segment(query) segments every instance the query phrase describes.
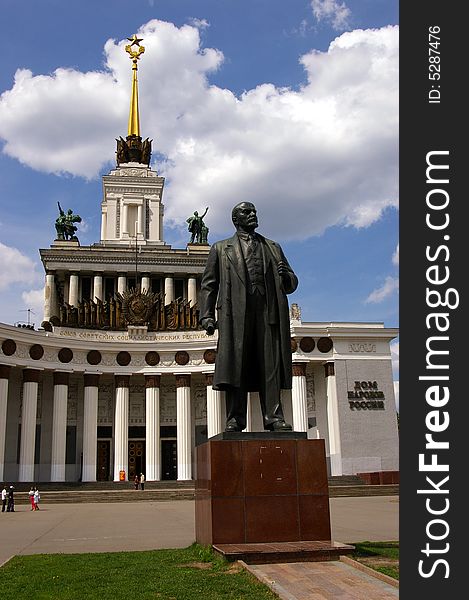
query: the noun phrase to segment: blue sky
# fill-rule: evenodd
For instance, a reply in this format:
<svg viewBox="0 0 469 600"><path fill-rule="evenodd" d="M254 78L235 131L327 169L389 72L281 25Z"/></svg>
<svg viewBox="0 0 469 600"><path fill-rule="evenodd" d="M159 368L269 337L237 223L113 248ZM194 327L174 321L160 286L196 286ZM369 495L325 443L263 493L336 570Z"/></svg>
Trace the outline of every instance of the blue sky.
<svg viewBox="0 0 469 600"><path fill-rule="evenodd" d="M142 135L152 137L156 170L165 177L165 240L177 248L188 242L184 222L193 211L211 207L206 218L211 242L231 234L230 207L242 200L254 201L259 211L259 232L280 242L301 283L290 301L299 303L304 321L382 321L388 327L398 327L398 119L397 70L398 2L393 0L248 0L134 0L64 1L58 0L2 0L2 36L5 41L0 56L0 255L3 268L0 277L0 322L12 323L27 319L26 308L34 309L34 320L40 323L43 274L38 251L53 242L58 201L84 218L79 237L82 246L98 241L100 228L101 176L114 167L115 137L126 135L131 75L130 62L122 47L127 37L138 32L146 49L138 67ZM393 344L397 368L399 345Z"/></svg>

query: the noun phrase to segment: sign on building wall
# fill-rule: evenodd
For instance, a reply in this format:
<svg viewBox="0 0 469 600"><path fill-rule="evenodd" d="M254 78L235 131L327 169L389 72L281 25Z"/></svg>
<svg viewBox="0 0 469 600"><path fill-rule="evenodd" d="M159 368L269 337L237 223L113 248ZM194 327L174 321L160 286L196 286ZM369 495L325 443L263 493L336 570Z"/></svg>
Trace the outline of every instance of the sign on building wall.
<svg viewBox="0 0 469 600"><path fill-rule="evenodd" d="M383 392L379 388L377 381L354 381L354 390L348 390L348 395L349 405L351 410L385 410L384 401L385 397Z"/></svg>

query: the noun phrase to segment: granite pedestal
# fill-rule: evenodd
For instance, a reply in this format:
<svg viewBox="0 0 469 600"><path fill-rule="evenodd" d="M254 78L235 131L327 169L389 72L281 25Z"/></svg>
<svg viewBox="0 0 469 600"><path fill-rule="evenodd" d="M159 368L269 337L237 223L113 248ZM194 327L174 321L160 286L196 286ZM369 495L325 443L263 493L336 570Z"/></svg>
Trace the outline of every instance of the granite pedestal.
<svg viewBox="0 0 469 600"><path fill-rule="evenodd" d="M196 542L205 545L228 545L316 541L330 541L331 537L328 486L324 440L319 439L309 440L304 433L288 432L266 433L229 433L221 434L197 447L196 516Z"/></svg>

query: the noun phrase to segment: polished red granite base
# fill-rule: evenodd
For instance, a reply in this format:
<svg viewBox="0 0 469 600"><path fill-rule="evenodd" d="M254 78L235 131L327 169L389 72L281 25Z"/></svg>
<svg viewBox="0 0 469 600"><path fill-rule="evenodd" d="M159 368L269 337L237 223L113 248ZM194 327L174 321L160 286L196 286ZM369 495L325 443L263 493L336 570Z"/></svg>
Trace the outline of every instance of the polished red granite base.
<svg viewBox="0 0 469 600"><path fill-rule="evenodd" d="M353 552L354 546L339 543L329 540L322 541L311 541L295 542L248 544L217 544L213 546L214 550L226 558L231 561L238 560L242 560L249 564L283 563L288 562L312 562L319 561L338 560L339 556L349 554Z"/></svg>
<svg viewBox="0 0 469 600"><path fill-rule="evenodd" d="M324 440L292 439L248 439L226 440L211 440L197 447L196 518L196 542L205 545L266 543L279 542L293 542L317 540L331 540L328 486Z"/></svg>

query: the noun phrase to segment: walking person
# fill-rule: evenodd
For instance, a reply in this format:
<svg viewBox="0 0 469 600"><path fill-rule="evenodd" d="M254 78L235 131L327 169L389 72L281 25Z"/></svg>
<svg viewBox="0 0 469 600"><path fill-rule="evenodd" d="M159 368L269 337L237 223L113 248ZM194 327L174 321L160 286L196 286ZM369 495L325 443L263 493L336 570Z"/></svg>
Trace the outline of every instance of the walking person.
<svg viewBox="0 0 469 600"><path fill-rule="evenodd" d="M15 512L14 507L14 488L11 484L8 491L8 494L7 512Z"/></svg>
<svg viewBox="0 0 469 600"><path fill-rule="evenodd" d="M140 481L141 489L143 492L144 488L145 482L145 477L143 473L141 473L140 476Z"/></svg>
<svg viewBox="0 0 469 600"><path fill-rule="evenodd" d="M40 494L38 488L35 488L34 493L34 510L39 510Z"/></svg>
<svg viewBox="0 0 469 600"><path fill-rule="evenodd" d="M30 490L28 494L31 507L30 509L31 511L34 510L34 499L35 487L31 486Z"/></svg>
<svg viewBox="0 0 469 600"><path fill-rule="evenodd" d="M2 512L5 512L7 503L7 493L6 486L4 485L1 493L2 503Z"/></svg>

